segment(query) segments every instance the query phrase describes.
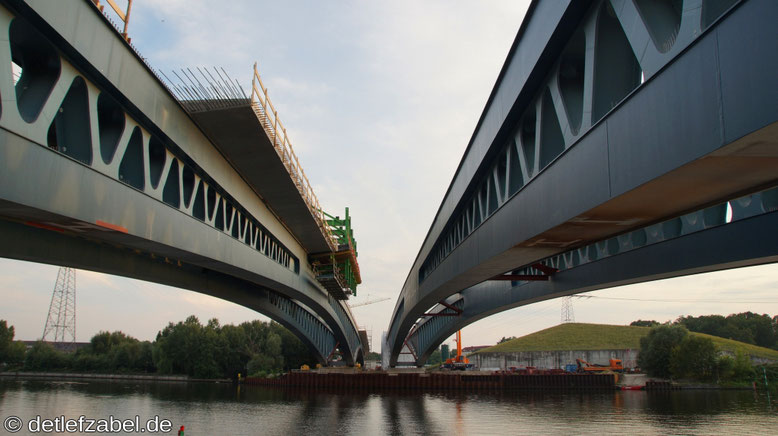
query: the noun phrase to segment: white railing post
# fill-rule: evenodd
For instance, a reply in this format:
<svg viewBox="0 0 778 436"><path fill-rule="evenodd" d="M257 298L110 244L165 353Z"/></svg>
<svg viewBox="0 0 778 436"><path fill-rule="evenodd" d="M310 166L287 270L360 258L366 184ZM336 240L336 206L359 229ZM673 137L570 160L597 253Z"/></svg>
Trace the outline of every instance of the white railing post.
<svg viewBox="0 0 778 436"><path fill-rule="evenodd" d="M273 112L274 116L273 132L274 142L274 147L277 147L277 131L278 117L277 112L274 108Z"/></svg>
<svg viewBox="0 0 778 436"><path fill-rule="evenodd" d="M252 88L251 103L255 102L254 101L254 96L256 91L256 87L257 67L257 63L255 62L253 66L254 70L254 73L252 77Z"/></svg>

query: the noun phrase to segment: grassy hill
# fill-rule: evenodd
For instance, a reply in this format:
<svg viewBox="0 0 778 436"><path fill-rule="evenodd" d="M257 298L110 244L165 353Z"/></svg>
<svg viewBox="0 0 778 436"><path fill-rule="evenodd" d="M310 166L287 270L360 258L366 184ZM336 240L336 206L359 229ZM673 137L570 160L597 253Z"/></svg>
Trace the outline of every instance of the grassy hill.
<svg viewBox="0 0 778 436"><path fill-rule="evenodd" d="M617 349L640 349L640 338L648 334L650 327L644 327L594 324L572 323L567 323L536 332L498 345L480 350L479 353L536 351L596 350ZM733 353L740 351L752 356L778 360L778 351L704 334L691 332L695 335L710 338L719 349Z"/></svg>

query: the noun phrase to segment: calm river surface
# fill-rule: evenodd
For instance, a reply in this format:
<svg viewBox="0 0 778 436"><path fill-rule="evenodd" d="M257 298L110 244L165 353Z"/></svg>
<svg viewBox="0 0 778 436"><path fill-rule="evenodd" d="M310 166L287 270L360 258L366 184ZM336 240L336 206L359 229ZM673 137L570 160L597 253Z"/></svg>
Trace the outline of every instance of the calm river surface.
<svg viewBox="0 0 778 436"><path fill-rule="evenodd" d="M24 426L17 434L30 434L28 421L39 415L44 420L62 416L66 419L77 419L82 415L92 419L127 419L139 414L141 425L156 416L171 421L174 435L182 424L186 426L186 436L205 435L306 435L329 434L360 435L448 435L561 434L744 434L762 435L778 434L778 407L764 395L748 391L681 391L662 393L648 393L639 391L587 393L531 392L479 393L430 393L408 392L360 393L286 391L255 386L235 386L227 384L205 384L126 382L76 382L0 379L0 420L7 421L10 416L19 417Z"/></svg>

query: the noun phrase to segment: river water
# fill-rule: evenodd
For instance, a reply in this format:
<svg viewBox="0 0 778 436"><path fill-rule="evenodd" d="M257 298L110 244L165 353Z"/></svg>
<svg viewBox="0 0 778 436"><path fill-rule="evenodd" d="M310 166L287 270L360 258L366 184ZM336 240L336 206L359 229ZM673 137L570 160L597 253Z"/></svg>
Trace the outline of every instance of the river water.
<svg viewBox="0 0 778 436"><path fill-rule="evenodd" d="M185 436L206 435L324 435L333 434L374 436L383 435L427 435L584 434L744 434L763 435L778 434L778 406L763 393L748 391L682 391L655 393L637 391L584 393L576 392L427 393L415 392L354 393L305 391L225 384L81 381L73 382L34 380L0 379L0 419L12 426L16 416L23 427L17 434L34 434L47 419L77 420L81 415L98 423L111 417L118 421L136 417L144 430L147 421L168 422L174 435L182 424L186 426Z"/></svg>

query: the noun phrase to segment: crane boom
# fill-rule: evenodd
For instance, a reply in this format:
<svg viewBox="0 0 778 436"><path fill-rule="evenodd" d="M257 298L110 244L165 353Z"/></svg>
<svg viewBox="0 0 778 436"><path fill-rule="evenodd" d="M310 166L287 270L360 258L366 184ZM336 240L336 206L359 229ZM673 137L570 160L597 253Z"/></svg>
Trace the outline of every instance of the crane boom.
<svg viewBox="0 0 778 436"><path fill-rule="evenodd" d="M355 304L349 305L350 308L353 308L363 306L380 302L385 301L391 299L388 297L382 297L384 298L379 298L371 300L369 300Z"/></svg>

